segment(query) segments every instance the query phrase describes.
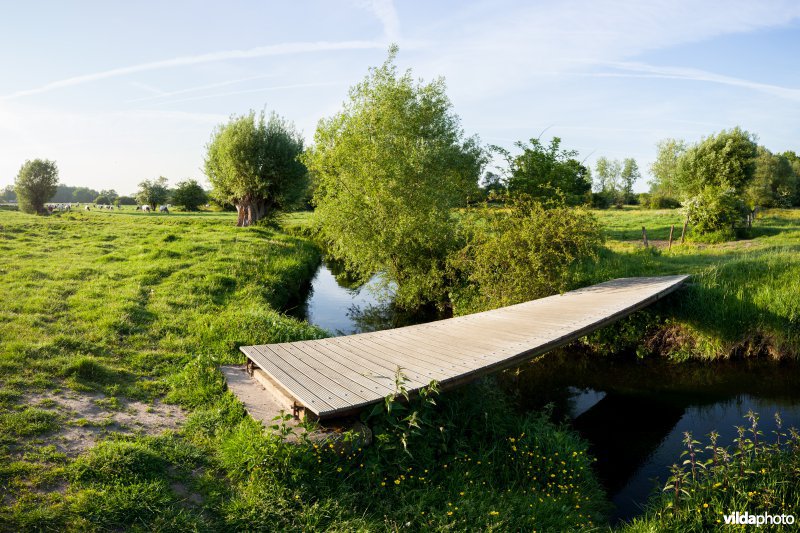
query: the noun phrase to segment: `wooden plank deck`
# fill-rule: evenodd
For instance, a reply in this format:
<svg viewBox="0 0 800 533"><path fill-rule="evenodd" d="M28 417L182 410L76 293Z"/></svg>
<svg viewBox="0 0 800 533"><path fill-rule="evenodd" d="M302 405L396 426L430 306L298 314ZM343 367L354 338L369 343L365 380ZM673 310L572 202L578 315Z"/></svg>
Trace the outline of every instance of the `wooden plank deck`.
<svg viewBox="0 0 800 533"><path fill-rule="evenodd" d="M442 388L457 386L489 373L516 366L526 360L573 341L595 330L612 323L644 307L678 288L689 276L621 278L566 293L481 313L396 329L318 340L241 347L249 362L262 370L286 392L287 397L321 419L347 415L379 401L393 392L396 373L399 367L407 380L406 386L411 392L436 380Z"/></svg>

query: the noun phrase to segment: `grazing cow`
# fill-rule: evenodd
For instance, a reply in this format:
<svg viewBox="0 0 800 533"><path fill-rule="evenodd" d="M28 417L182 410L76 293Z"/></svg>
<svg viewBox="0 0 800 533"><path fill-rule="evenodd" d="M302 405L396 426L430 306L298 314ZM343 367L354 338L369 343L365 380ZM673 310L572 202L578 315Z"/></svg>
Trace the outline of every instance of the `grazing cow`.
<svg viewBox="0 0 800 533"><path fill-rule="evenodd" d="M141 210L148 213L152 210L151 209L149 205L143 205L142 207L141 205Z"/></svg>
<svg viewBox="0 0 800 533"><path fill-rule="evenodd" d="M89 211L91 210L91 206L90 205L86 205L85 207L85 211Z"/></svg>
<svg viewBox="0 0 800 533"><path fill-rule="evenodd" d="M169 214L169 211L167 206L166 205L162 205L160 206L159 207L159 212L161 213L165 213Z"/></svg>

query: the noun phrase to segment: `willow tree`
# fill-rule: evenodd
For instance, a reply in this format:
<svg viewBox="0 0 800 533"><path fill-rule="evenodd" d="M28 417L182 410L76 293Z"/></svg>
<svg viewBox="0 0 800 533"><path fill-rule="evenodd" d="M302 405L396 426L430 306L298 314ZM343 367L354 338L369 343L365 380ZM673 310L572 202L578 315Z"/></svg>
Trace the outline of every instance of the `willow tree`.
<svg viewBox="0 0 800 533"><path fill-rule="evenodd" d="M398 285L396 303L406 307L427 303L446 304L448 287L446 271L446 256L458 246L456 226L450 211L478 194L478 181L484 162L484 154L475 138L466 138L447 98L443 78L429 83L413 80L409 70L400 76L394 63L397 48L393 46L383 66L371 69L363 81L352 88L342 110L333 116L320 121L316 130L313 147L306 151L303 159L313 175L315 188L313 200L322 232L332 254L345 261L350 271L365 277L377 271L384 272Z"/></svg>
<svg viewBox="0 0 800 533"><path fill-rule="evenodd" d="M28 213L47 214L44 205L56 194L58 182L58 170L55 161L37 159L24 162L15 180L15 190L20 210Z"/></svg>
<svg viewBox="0 0 800 533"><path fill-rule="evenodd" d="M252 110L248 115L233 116L227 124L220 125L214 132L207 148L205 171L213 187L212 195L221 203L234 205L238 213L237 226L250 226L262 219L295 204L302 196L307 186L307 168L297 159L303 150L303 139L291 123L273 113L266 119L264 111L258 115Z"/></svg>
<svg viewBox="0 0 800 533"><path fill-rule="evenodd" d="M730 130L723 130L717 134L710 136L691 146L678 158L676 181L683 195L682 201L686 209L687 219L697 233L702 234L717 232L725 239L734 238L734 227L744 221L747 211L745 207L745 193L755 176L758 148L755 135L736 127Z"/></svg>

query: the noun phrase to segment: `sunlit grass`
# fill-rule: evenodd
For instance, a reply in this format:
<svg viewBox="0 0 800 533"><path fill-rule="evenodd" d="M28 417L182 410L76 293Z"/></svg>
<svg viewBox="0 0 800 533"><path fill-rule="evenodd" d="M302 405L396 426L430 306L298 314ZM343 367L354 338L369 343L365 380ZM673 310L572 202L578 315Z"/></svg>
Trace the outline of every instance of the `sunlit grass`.
<svg viewBox="0 0 800 533"><path fill-rule="evenodd" d="M201 524L206 520L185 510L169 484L171 479L193 478L183 465L171 463L171 474L159 470L159 481L141 480L120 470L113 484L63 476L64 456L40 454L47 437L65 423L79 428L86 425L78 413L65 413L45 401L34 407L25 406L27 395L62 390L107 395L97 405L110 411L118 409L118 396L148 401L165 395L188 364L202 356L210 358L212 371L217 364L241 362L237 346L321 336L322 331L279 313L313 275L319 260L319 251L307 241L265 228L237 229L230 213L176 213L168 215L96 210L37 217L10 211L0 211L0 276L3 295L0 316L0 491L6 499L0 505L0 531L48 528L127 527L139 520L152 525ZM100 455L93 470L117 469ZM52 484L71 484L66 494L48 490ZM197 449L189 466L196 467L203 456ZM174 437L166 436L158 446L175 446ZM187 392L193 396L201 393L189 382Z"/></svg>

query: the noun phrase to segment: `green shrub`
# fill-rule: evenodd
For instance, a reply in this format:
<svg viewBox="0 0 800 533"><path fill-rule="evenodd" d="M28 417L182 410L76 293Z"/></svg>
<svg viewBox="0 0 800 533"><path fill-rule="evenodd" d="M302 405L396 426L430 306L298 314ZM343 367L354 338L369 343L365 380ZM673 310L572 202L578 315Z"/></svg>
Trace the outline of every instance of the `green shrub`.
<svg viewBox="0 0 800 533"><path fill-rule="evenodd" d="M694 242L710 244L718 244L734 240L737 238L737 231L731 227L703 233L701 229L694 227L689 233L688 239L690 242Z"/></svg>
<svg viewBox="0 0 800 533"><path fill-rule="evenodd" d="M591 195L591 207L597 209L606 209L614 205L615 201L615 195L611 192L605 191L600 192L593 192Z"/></svg>
<svg viewBox="0 0 800 533"><path fill-rule="evenodd" d="M456 305L461 305L460 313L510 305L568 290L574 282L577 265L583 261L596 259L603 237L597 219L584 209L568 207L562 204L543 204L528 198L514 200L507 211L489 211L486 225L478 227L466 246L452 258L451 264L467 282L456 299Z"/></svg>
<svg viewBox="0 0 800 533"><path fill-rule="evenodd" d="M732 230L743 220L747 213L747 209L740 195L732 189L724 189L711 186L707 186L697 195L685 202L684 207L687 218L695 233L701 235L728 229Z"/></svg>
<svg viewBox="0 0 800 533"><path fill-rule="evenodd" d="M651 194L643 193L640 197L640 204L649 208L650 209L673 209L678 208L682 205L677 199L660 194ZM646 195L646 199L642 197Z"/></svg>
<svg viewBox="0 0 800 533"><path fill-rule="evenodd" d="M724 516L736 511L747 512L752 515L766 514L770 515L793 514L800 504L800 436L795 429L784 430L779 413L775 415L777 429L772 437L764 435L758 424L759 415L751 411L744 417L750 421L748 426L737 426L738 435L732 447L724 447L718 442L719 434L713 430L708 436L707 444L696 441L688 431L684 433L685 450L672 469L672 475L661 493L654 495L648 504L645 515L633 521L624 531L704 531L717 530L724 526ZM771 531L796 531L796 526L775 525L764 529Z"/></svg>

